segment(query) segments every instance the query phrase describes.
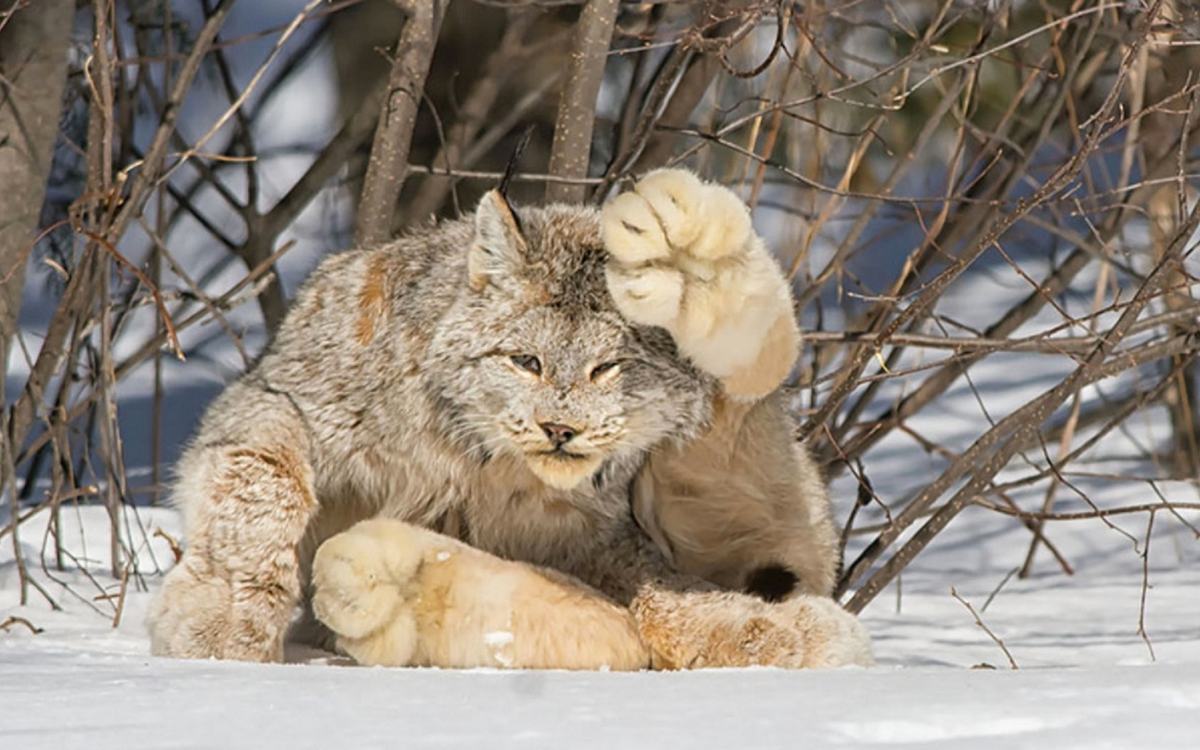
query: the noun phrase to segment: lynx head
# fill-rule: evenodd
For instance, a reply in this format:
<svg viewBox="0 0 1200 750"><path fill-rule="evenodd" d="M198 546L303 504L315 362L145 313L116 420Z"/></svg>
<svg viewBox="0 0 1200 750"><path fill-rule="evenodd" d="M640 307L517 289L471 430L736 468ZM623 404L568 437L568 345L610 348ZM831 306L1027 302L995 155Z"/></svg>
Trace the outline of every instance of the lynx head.
<svg viewBox="0 0 1200 750"><path fill-rule="evenodd" d="M676 354L672 339L664 330L633 326L616 311L604 281L605 252L601 243L598 214L590 208L571 206L513 209L498 192L486 194L476 212L473 239L466 253L465 271L456 301L440 321L427 358L430 393L441 402L445 433L482 460L503 452L521 458L546 485L569 490L590 478L609 462L632 458L665 439L693 435L707 418L711 381Z"/></svg>

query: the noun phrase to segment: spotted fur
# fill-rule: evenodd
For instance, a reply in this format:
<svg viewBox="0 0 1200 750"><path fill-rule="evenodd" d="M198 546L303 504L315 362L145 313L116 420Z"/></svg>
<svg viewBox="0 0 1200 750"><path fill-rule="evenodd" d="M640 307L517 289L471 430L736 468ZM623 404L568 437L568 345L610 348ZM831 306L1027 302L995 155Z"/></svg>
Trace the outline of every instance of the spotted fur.
<svg viewBox="0 0 1200 750"><path fill-rule="evenodd" d="M781 607L740 592L763 566L783 566L801 581L789 601L826 600L814 610L839 622L830 632L852 633L854 661L869 658L858 624L828 600L836 564L836 540L822 483L806 452L794 444L776 389L799 346L786 282L750 228L745 207L729 192L675 170L650 176L636 194L604 209L554 206L513 209L493 191L469 219L418 229L388 245L331 255L307 281L261 361L213 402L179 464L175 500L184 512L188 546L180 563L168 576L149 617L152 651L168 656L279 661L294 605L307 605L316 582L316 614L362 662L463 665L491 654L450 618L353 620L358 612L408 613L417 598L441 612L450 598L484 617L513 622L521 643L506 666L637 667L685 642L723 643L723 632L782 666L817 663L782 648L758 649L753 632L824 654ZM435 565L451 535L471 549L454 567ZM746 663L736 643L724 643L704 663ZM547 631L548 601L574 626ZM662 238L656 246L627 228L659 216L639 230ZM559 445L546 425L566 426L571 438ZM743 629L738 622L763 617L773 625ZM761 328L752 346L738 332ZM330 537L337 553L316 551Z"/></svg>

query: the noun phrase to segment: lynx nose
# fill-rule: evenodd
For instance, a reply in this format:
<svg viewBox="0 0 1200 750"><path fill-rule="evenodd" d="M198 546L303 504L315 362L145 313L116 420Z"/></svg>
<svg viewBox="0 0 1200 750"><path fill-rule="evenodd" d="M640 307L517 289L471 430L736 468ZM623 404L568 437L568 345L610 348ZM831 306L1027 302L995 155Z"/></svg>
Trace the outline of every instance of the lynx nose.
<svg viewBox="0 0 1200 750"><path fill-rule="evenodd" d="M574 428L562 424L546 422L548 423L538 423L546 435L557 449L570 441L576 436L577 432Z"/></svg>

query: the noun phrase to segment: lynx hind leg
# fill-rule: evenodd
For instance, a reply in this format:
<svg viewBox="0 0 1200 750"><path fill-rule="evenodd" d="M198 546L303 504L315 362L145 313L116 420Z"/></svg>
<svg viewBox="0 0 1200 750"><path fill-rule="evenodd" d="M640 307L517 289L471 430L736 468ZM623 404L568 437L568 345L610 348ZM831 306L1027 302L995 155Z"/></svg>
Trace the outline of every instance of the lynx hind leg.
<svg viewBox="0 0 1200 750"><path fill-rule="evenodd" d="M778 605L782 619L788 622L800 633L806 644L806 667L832 667L849 665L872 666L874 662L870 638L865 628L856 617L847 612L831 598L804 595Z"/></svg>
<svg viewBox="0 0 1200 750"><path fill-rule="evenodd" d="M720 185L706 184L685 170L660 170L651 173L636 184L633 191L617 197L602 212L602 233L610 258L606 273L609 290L620 312L635 323L665 327L673 336L682 353L703 369L719 378L731 395L755 399L773 391L788 375L799 351L799 332L792 313L790 286L752 227L747 206L733 193Z"/></svg>
<svg viewBox="0 0 1200 750"><path fill-rule="evenodd" d="M185 512L188 546L179 564L166 577L147 617L153 654L186 658L216 658L271 662L283 661L283 640L301 591L296 548L315 509L312 468L300 452L287 446L302 442L282 440L269 446L244 444L233 447L200 446L189 451L180 464L181 480L176 492Z"/></svg>
<svg viewBox="0 0 1200 750"><path fill-rule="evenodd" d="M730 592L677 593L656 589L645 589L631 605L656 669L684 669L714 667L770 666L789 669L831 667L850 665L870 666L873 662L868 635L858 621L831 600L823 597L801 596L784 603L772 604L746 595Z"/></svg>
<svg viewBox="0 0 1200 750"><path fill-rule="evenodd" d="M671 557L676 567L729 589L746 591L775 602L801 593L828 596L833 592L839 559L839 539L820 472L804 446L793 443L791 424L780 395L751 403L716 399L710 430L688 443L656 450L647 461L633 486L633 507L640 524Z"/></svg>
<svg viewBox="0 0 1200 750"><path fill-rule="evenodd" d="M505 561L428 530L393 520L378 519L364 522L324 543L314 562L314 613L338 635L338 646L361 663L386 666L487 667L633 670L649 665L631 614L566 576L519 563Z"/></svg>

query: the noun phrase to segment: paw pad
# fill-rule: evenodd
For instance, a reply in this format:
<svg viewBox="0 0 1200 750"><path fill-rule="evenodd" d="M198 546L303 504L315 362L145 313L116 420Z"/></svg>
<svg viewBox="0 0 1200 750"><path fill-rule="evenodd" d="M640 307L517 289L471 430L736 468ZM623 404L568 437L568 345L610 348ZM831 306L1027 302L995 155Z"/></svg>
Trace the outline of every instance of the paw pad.
<svg viewBox="0 0 1200 750"><path fill-rule="evenodd" d="M756 399L774 390L788 374L798 352L799 332L792 315L790 285L753 230L749 210L736 194L720 185L703 183L692 173L680 170L659 170L646 175L631 191L614 199L602 212L601 229L610 258L607 270L608 289L618 310L633 323L663 327L673 336L680 352L700 368L721 380L729 394Z"/></svg>

